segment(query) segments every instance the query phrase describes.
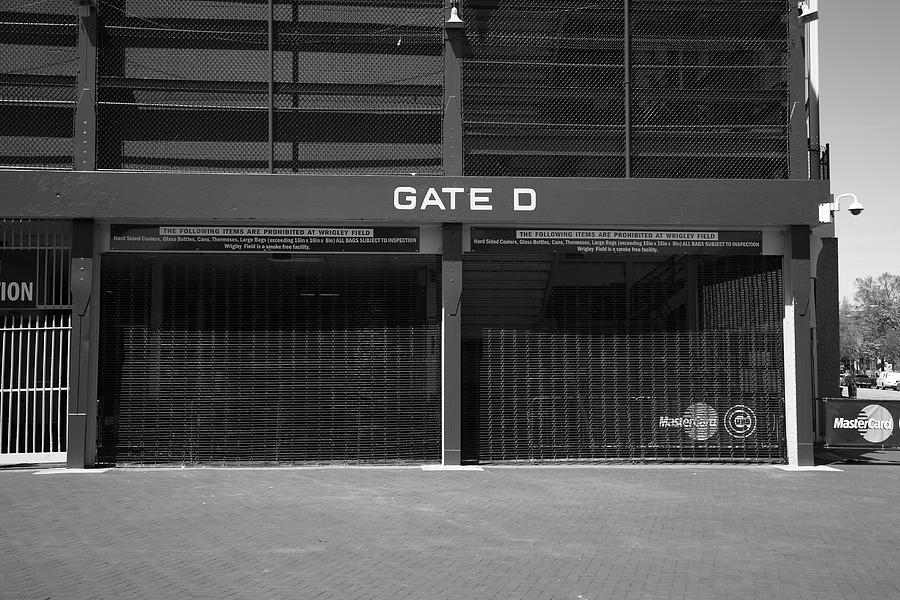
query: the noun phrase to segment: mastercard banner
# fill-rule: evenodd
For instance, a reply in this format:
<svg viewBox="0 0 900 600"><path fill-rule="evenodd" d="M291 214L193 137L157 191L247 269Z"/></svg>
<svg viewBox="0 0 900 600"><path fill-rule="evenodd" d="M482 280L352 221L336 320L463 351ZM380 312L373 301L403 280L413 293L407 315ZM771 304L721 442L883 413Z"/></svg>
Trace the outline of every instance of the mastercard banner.
<svg viewBox="0 0 900 600"><path fill-rule="evenodd" d="M900 447L900 402L888 401L837 399L825 399L823 401L825 428L825 443L832 446L859 446Z"/></svg>

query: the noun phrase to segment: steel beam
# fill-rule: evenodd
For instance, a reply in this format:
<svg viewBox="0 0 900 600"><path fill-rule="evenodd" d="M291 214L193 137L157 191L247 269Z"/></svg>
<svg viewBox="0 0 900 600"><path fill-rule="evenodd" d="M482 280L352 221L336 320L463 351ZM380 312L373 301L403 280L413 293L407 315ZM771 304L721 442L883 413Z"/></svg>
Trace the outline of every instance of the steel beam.
<svg viewBox="0 0 900 600"><path fill-rule="evenodd" d="M260 222L311 221L329 222L504 223L558 224L613 223L620 226L707 227L783 227L789 224L819 224L819 204L827 195L828 181L780 180L713 180L471 177L405 176L296 176L253 174L191 174L102 172L83 173L20 170L0 172L0 217L23 218L94 218L127 222L184 220L223 221L250 219ZM444 199L444 206L396 210L394 196L406 188L414 188L419 205L431 188ZM513 199L516 188L535 190L535 208L516 211ZM474 190L490 189L490 210L472 210L469 195ZM445 188L463 188L453 209Z"/></svg>

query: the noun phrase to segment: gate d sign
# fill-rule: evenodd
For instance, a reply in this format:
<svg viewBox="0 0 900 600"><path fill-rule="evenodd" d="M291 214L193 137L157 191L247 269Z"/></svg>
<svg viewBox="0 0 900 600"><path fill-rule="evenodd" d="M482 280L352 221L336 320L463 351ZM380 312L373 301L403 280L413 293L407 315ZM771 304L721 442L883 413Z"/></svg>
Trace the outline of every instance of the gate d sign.
<svg viewBox="0 0 900 600"><path fill-rule="evenodd" d="M480 211L493 211L494 191L491 187L450 187L419 189L415 187L401 186L395 188L393 194L393 205L396 210L406 210L457 211L458 204L461 210ZM534 211L537 206L537 192L530 188L513 188L511 200L513 211Z"/></svg>
<svg viewBox="0 0 900 600"><path fill-rule="evenodd" d="M22 309L33 308L37 306L35 284L37 277L37 250L0 250L0 308L18 308Z"/></svg>

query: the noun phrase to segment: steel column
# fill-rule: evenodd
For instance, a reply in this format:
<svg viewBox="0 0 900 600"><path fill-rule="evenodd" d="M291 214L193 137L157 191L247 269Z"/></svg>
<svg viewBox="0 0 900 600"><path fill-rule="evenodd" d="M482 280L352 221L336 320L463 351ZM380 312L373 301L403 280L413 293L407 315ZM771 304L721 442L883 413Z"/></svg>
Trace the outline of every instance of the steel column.
<svg viewBox="0 0 900 600"><path fill-rule="evenodd" d="M806 25L806 55L808 79L808 94L807 101L808 105L809 157L809 171L811 179L821 179L820 166L820 155L821 151L820 142L819 91L818 29L818 23L817 18L809 21ZM817 12L818 0L806 0L808 10L812 13Z"/></svg>
<svg viewBox="0 0 900 600"><path fill-rule="evenodd" d="M299 81L299 63L300 55L295 45L291 45L291 82L296 85ZM299 144L295 136L291 136L291 166L290 171L295 172L299 171ZM299 22L299 11L297 2L291 2L291 26L296 27ZM299 106L299 95L295 90L291 95L291 106L295 111Z"/></svg>
<svg viewBox="0 0 900 600"><path fill-rule="evenodd" d="M810 297L811 293L810 266L810 227L806 225L794 225L786 232L784 266L784 344L786 428L788 463L793 466L808 466L814 463L813 445L815 437L814 430L814 411L812 358L812 349L810 331Z"/></svg>
<svg viewBox="0 0 900 600"><path fill-rule="evenodd" d="M71 290L72 302L72 326L69 371L68 433L67 464L68 468L83 468L93 463L95 455L95 443L97 383L96 354L99 343L99 333L95 307L92 298L96 298L96 290L99 284L99 278L95 272L99 269L96 247L95 224L92 219L77 219L73 221L72 238Z"/></svg>
<svg viewBox="0 0 900 600"><path fill-rule="evenodd" d="M442 461L443 465L459 465L461 460L461 317L462 269L462 225L458 223L444 223L443 228L442 288Z"/></svg>
<svg viewBox="0 0 900 600"><path fill-rule="evenodd" d="M461 60L465 29L464 22L446 21L450 14L449 9L445 11L444 82L443 145L442 143L444 175L453 176L463 175L463 131L461 100L462 91Z"/></svg>
<svg viewBox="0 0 900 600"><path fill-rule="evenodd" d="M78 98L75 115L74 142L74 169L80 171L91 171L96 169L96 129L97 125L96 114L97 88L97 41L98 37L97 8L93 2L82 2L78 7L78 54L77 58Z"/></svg>
<svg viewBox="0 0 900 600"><path fill-rule="evenodd" d="M700 305L697 260L693 257L688 257L687 264L687 283L686 287L687 297L686 305L687 319L686 325L688 330L693 332L699 330L699 309Z"/></svg>
<svg viewBox="0 0 900 600"><path fill-rule="evenodd" d="M787 124L790 128L789 141L789 178L805 180L811 177L818 179L818 175L812 175L809 168L809 159L807 129L807 112L805 106L805 100L807 92L804 59L804 46L805 40L799 19L793 14L795 9L791 9L792 13L789 18L791 76L790 87L790 108L787 117Z"/></svg>
<svg viewBox="0 0 900 600"><path fill-rule="evenodd" d="M630 18L630 0L624 0L624 87L624 129L625 177L629 179L632 175L631 156L631 80L631 68L630 47L631 43Z"/></svg>
<svg viewBox="0 0 900 600"><path fill-rule="evenodd" d="M840 362L839 341L840 301L838 283L838 239L834 237L820 237L822 247L816 258L815 285L815 310L817 338L816 351L817 397L838 397L842 394L839 386Z"/></svg>
<svg viewBox="0 0 900 600"><path fill-rule="evenodd" d="M275 172L275 162L274 155L275 151L274 134L275 123L274 114L274 0L268 0L268 57L269 61L268 68L268 157L268 169L270 174Z"/></svg>

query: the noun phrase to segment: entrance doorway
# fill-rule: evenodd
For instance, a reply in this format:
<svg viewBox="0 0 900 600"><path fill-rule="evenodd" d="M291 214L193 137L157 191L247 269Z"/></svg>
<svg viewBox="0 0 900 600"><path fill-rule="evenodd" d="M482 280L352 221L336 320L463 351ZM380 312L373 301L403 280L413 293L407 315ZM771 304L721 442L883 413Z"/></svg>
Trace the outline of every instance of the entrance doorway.
<svg viewBox="0 0 900 600"><path fill-rule="evenodd" d="M438 258L425 256L309 255L283 260L269 256L223 255L108 254L103 256L99 452L101 460L118 463L268 463L343 462L354 463L439 462L441 441L440 282Z"/></svg>

